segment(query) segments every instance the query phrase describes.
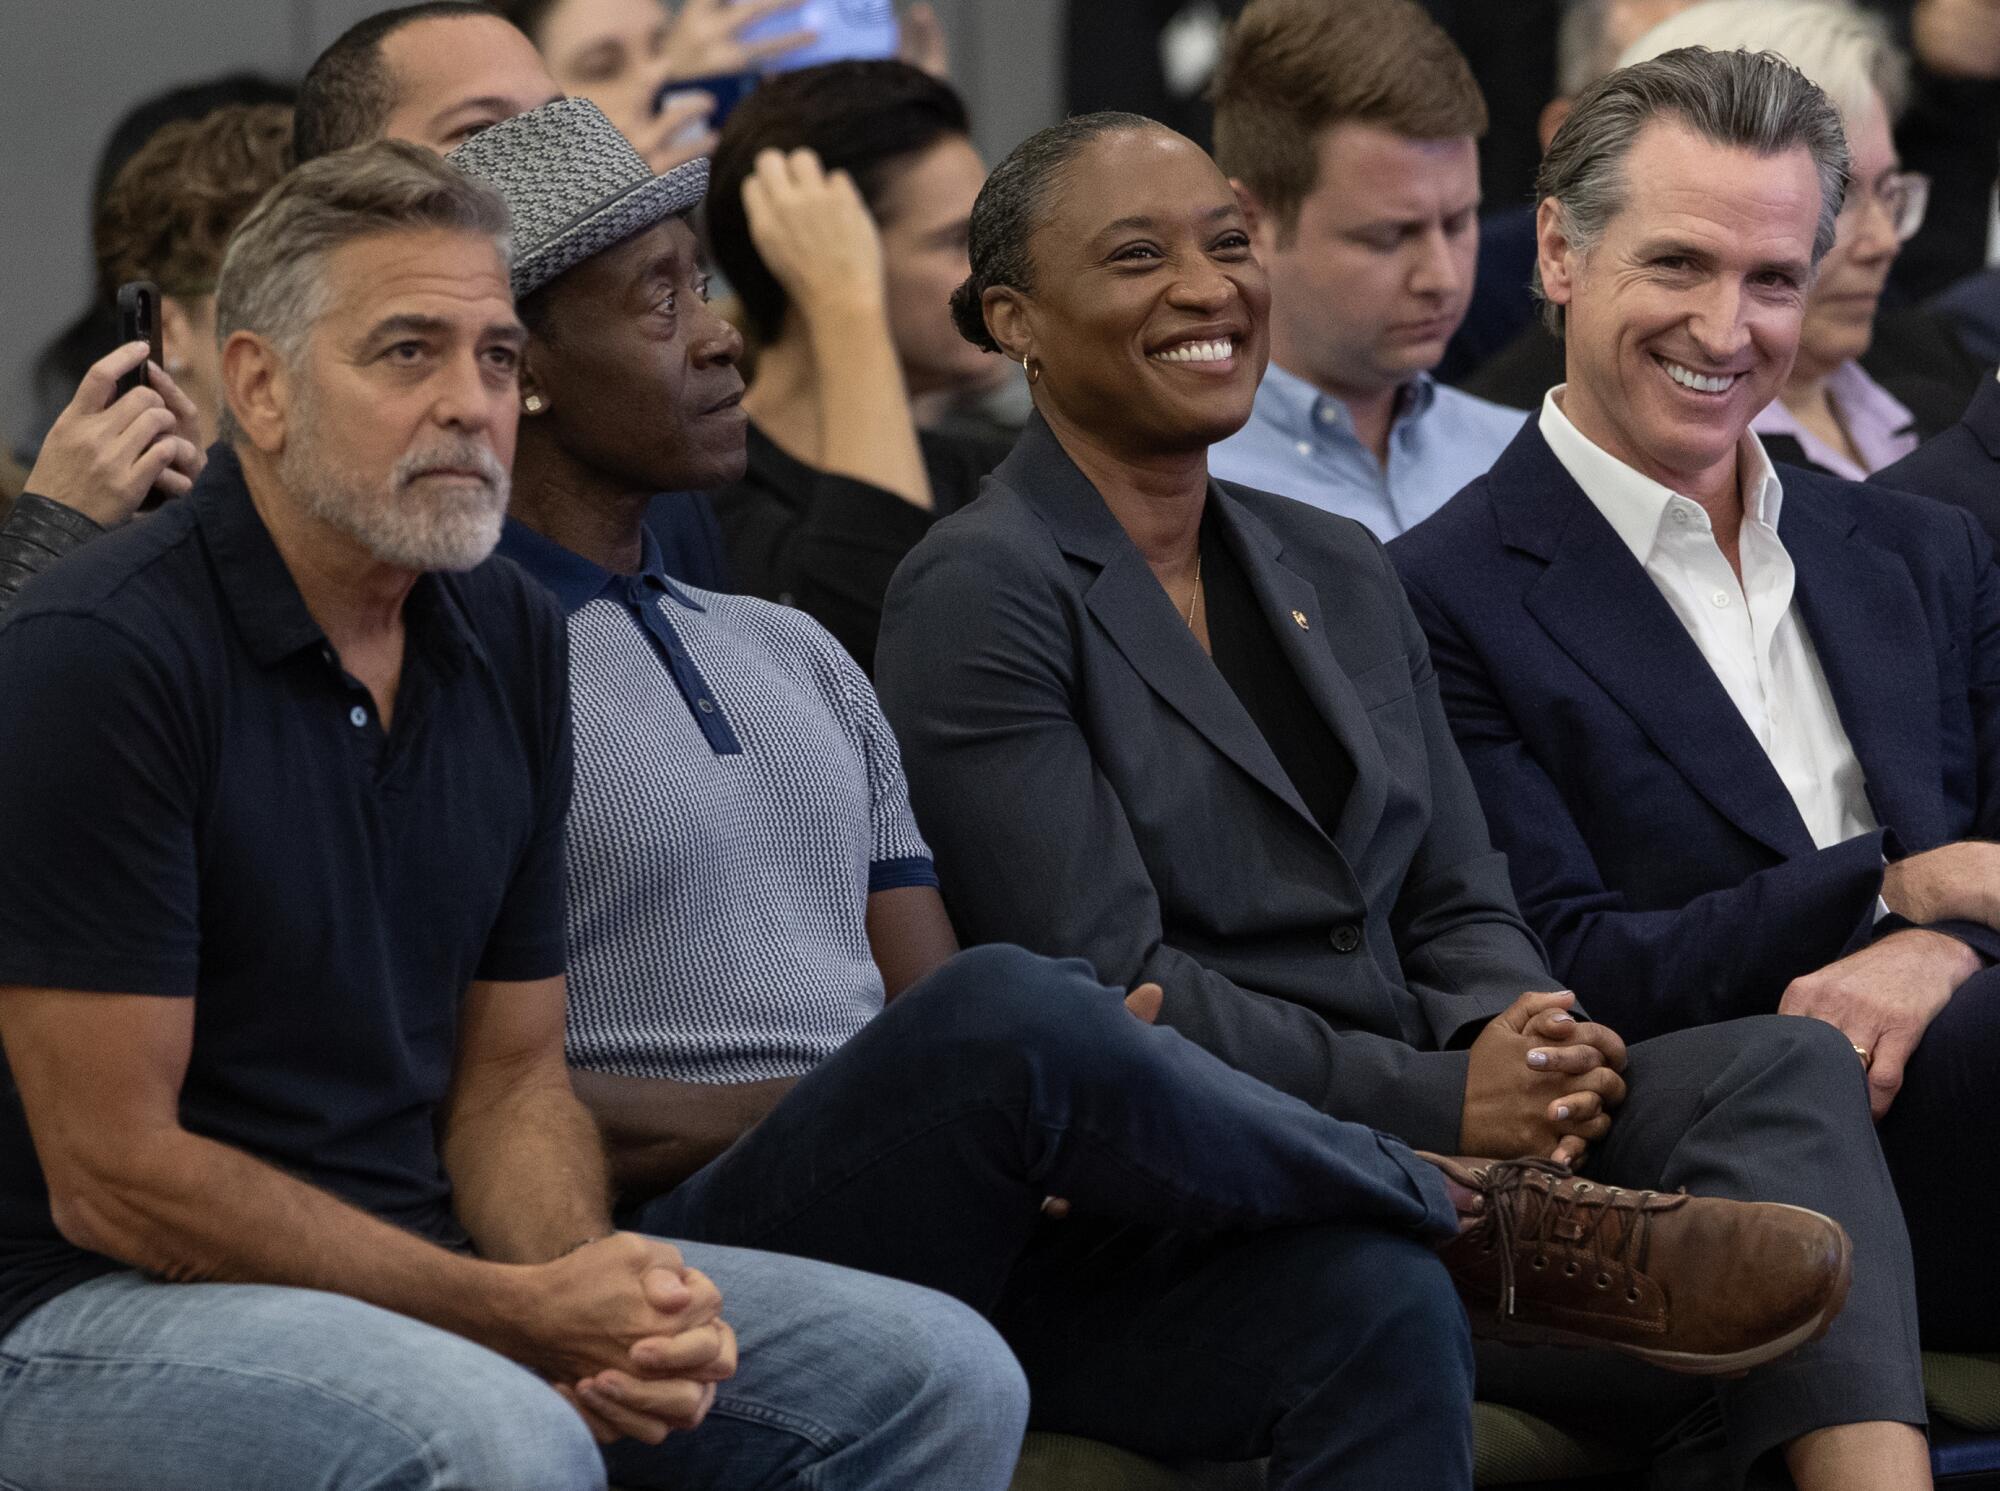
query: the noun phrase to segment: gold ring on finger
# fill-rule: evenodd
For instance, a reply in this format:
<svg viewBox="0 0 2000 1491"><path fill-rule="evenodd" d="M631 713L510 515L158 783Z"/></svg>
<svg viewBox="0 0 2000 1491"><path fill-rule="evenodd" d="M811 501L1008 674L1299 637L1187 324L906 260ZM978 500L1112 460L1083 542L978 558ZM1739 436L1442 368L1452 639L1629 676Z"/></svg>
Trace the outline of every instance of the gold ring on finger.
<svg viewBox="0 0 2000 1491"><path fill-rule="evenodd" d="M1869 1048L1857 1043L1851 1043L1852 1048L1859 1058L1865 1069L1872 1064L1872 1056Z"/></svg>

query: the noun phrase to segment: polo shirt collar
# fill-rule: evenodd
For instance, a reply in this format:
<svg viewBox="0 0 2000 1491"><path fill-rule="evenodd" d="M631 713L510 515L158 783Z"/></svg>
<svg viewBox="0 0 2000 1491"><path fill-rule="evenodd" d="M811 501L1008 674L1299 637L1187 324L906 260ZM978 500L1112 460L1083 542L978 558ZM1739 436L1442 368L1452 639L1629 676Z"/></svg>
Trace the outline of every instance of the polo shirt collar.
<svg viewBox="0 0 2000 1491"><path fill-rule="evenodd" d="M1268 366L1256 398L1256 410L1281 428L1290 437L1331 428L1353 436L1353 421L1344 401L1324 393L1307 380L1273 362ZM1393 424L1422 418L1434 404L1438 393L1434 377L1421 371L1399 390Z"/></svg>
<svg viewBox="0 0 2000 1491"><path fill-rule="evenodd" d="M206 467L189 497L218 577L218 583L255 664L267 668L306 649L324 649L328 642L253 502L236 451L226 442L219 442L208 451ZM414 635L446 637L463 652L484 660L485 651L452 588L433 572L420 576L405 603L405 617Z"/></svg>
<svg viewBox="0 0 2000 1491"><path fill-rule="evenodd" d="M553 593L566 616L605 594L630 600L632 586L657 589L688 610L702 613L705 609L666 574L659 545L649 528L641 531L642 554L639 572L630 576L611 571L570 550L511 516L505 525L497 552L518 564Z"/></svg>
<svg viewBox="0 0 2000 1491"><path fill-rule="evenodd" d="M247 651L260 667L268 667L300 651L325 645L325 635L310 611L251 498L238 457L228 442L219 442L209 450L206 467L189 497L216 571L219 586L243 636Z"/></svg>

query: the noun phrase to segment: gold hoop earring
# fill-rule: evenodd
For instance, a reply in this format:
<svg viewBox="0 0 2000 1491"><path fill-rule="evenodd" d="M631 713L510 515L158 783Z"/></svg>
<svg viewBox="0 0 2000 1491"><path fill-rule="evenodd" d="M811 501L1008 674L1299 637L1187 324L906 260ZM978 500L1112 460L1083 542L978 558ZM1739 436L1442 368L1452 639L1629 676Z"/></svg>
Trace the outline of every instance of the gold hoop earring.
<svg viewBox="0 0 2000 1491"><path fill-rule="evenodd" d="M1029 357L1024 356L1020 359L1027 381L1031 387L1039 383L1041 375L1041 369L1037 366L1031 365L1032 361Z"/></svg>
<svg viewBox="0 0 2000 1491"><path fill-rule="evenodd" d="M532 415L541 413L546 406L544 400L538 394L528 394L523 400L523 407L526 412Z"/></svg>

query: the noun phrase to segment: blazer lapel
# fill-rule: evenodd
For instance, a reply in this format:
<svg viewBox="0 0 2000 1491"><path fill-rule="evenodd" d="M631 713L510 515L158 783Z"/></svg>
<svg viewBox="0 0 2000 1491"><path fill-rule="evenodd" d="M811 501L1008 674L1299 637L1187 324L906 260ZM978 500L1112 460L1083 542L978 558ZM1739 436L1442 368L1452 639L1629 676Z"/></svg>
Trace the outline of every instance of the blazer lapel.
<svg viewBox="0 0 2000 1491"><path fill-rule="evenodd" d="M1037 414L992 479L1009 487L1041 515L1064 553L1099 568L1084 592L1085 605L1131 667L1160 698L1217 750L1317 829L1316 822L1247 712L1190 632L1141 555L1093 487Z"/></svg>
<svg viewBox="0 0 2000 1491"><path fill-rule="evenodd" d="M1644 569L1561 464L1531 422L1488 477L1507 541L1544 557L1548 567L1526 594L1526 607L1552 639L1621 707L1697 792L1734 825L1784 857L1810 852L1815 845L1784 784L1710 666Z"/></svg>
<svg viewBox="0 0 2000 1491"><path fill-rule="evenodd" d="M1787 490L1779 529L1797 571L1795 598L1842 723L1863 769L1870 804L1879 823L1895 826L1912 844L1942 841L1946 826L1934 821L1941 777L1937 671L1925 615L1906 568L1897 557L1868 543L1860 533L1849 490L1818 492L1796 471L1783 472Z"/></svg>
<svg viewBox="0 0 2000 1491"><path fill-rule="evenodd" d="M1314 584L1283 563L1281 541L1267 525L1211 482L1208 500L1222 517L1226 538L1243 566L1286 659L1313 704L1351 758L1355 778L1333 836L1336 847L1352 862L1373 835L1387 801L1388 767L1366 709L1350 678L1337 662L1330 643L1331 630L1339 618L1329 616ZM1306 617L1306 626L1295 624L1298 616Z"/></svg>

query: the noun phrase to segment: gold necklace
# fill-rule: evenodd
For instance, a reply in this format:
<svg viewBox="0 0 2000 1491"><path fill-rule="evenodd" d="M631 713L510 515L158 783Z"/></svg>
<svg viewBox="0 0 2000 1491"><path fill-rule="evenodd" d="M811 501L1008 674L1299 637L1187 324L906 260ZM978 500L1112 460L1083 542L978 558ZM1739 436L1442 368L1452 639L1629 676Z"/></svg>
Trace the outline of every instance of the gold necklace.
<svg viewBox="0 0 2000 1491"><path fill-rule="evenodd" d="M1201 555L1198 550L1195 583L1185 620L1189 630L1193 631L1196 612L1201 598Z"/></svg>

